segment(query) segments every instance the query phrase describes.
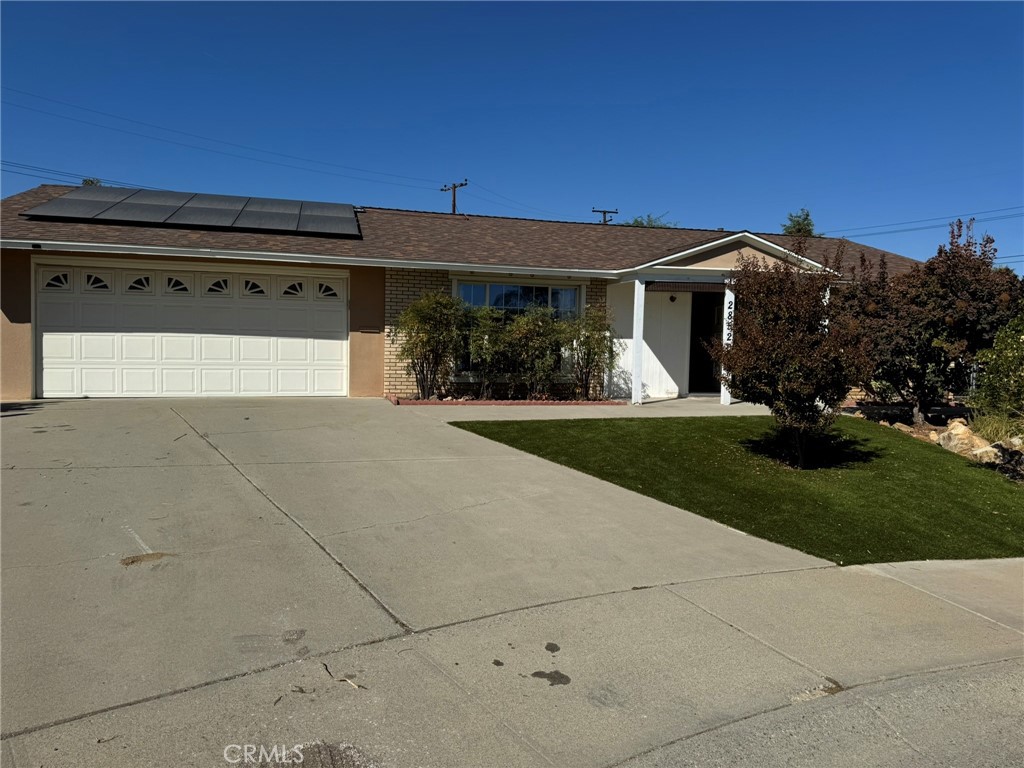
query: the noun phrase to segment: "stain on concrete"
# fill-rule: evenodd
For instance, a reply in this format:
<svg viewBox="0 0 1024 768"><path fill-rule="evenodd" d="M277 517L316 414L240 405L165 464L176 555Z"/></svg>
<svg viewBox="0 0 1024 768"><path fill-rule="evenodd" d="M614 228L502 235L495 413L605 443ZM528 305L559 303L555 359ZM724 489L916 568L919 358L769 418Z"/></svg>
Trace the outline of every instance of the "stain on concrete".
<svg viewBox="0 0 1024 768"><path fill-rule="evenodd" d="M492 662L493 666L500 667L504 666L504 662L498 659L494 659Z"/></svg>
<svg viewBox="0 0 1024 768"><path fill-rule="evenodd" d="M558 652L561 650L559 645L553 642L548 642L545 646L545 650L553 654Z"/></svg>
<svg viewBox="0 0 1024 768"><path fill-rule="evenodd" d="M302 768L381 768L380 764L364 752L353 745L345 743L325 743L320 741L302 746Z"/></svg>
<svg viewBox="0 0 1024 768"><path fill-rule="evenodd" d="M626 706L627 702L626 697L616 688L608 684L605 684L588 691L586 695L589 702L593 705L600 708L622 708Z"/></svg>
<svg viewBox="0 0 1024 768"><path fill-rule="evenodd" d="M571 682L571 678L557 670L550 671L552 672L538 671L532 673L531 677L536 678L548 680L550 686L563 685L567 685Z"/></svg>
<svg viewBox="0 0 1024 768"><path fill-rule="evenodd" d="M292 629L290 630L286 630L282 635L282 641L288 644L295 644L304 637L306 633L306 629Z"/></svg>
<svg viewBox="0 0 1024 768"><path fill-rule="evenodd" d="M144 563L157 561L167 557L176 557L177 555L173 553L159 552L148 553L126 557L120 560L121 565L127 567Z"/></svg>

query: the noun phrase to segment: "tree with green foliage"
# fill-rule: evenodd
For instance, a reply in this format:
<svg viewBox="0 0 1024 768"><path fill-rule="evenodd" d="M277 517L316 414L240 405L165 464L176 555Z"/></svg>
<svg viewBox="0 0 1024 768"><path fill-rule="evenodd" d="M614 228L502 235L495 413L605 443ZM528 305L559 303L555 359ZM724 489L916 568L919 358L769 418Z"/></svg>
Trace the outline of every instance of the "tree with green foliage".
<svg viewBox="0 0 1024 768"><path fill-rule="evenodd" d="M735 398L769 407L775 420L779 436L795 448L797 466L804 467L809 443L827 432L839 414L839 407L855 384L862 376L867 363L864 345L851 318L828 298L837 284L838 272L831 269L808 271L781 263L766 264L762 259L741 257L731 280L736 305L728 327L731 343L716 339L708 346L712 357L723 371L720 378Z"/></svg>
<svg viewBox="0 0 1024 768"><path fill-rule="evenodd" d="M797 236L808 237L813 237L820 236L815 232L814 223L809 212L806 208L801 208L799 212L787 214L787 222L783 224L782 234Z"/></svg>
<svg viewBox="0 0 1024 768"><path fill-rule="evenodd" d="M643 216L637 216L630 220L621 222L617 225L621 226L652 228L673 228L679 225L675 222L671 222L665 221L665 217L668 213L667 211L660 215L654 215L649 213Z"/></svg>
<svg viewBox="0 0 1024 768"><path fill-rule="evenodd" d="M985 411L1003 414L1015 419L1024 419L1024 302L1017 306L1017 315L996 333L992 348L979 353L978 360L983 366L972 402L975 406Z"/></svg>
<svg viewBox="0 0 1024 768"><path fill-rule="evenodd" d="M83 178L81 184L83 186L102 186L102 182L99 178L91 177Z"/></svg>
<svg viewBox="0 0 1024 768"><path fill-rule="evenodd" d="M423 294L404 309L389 332L390 339L397 344L399 357L407 362L407 371L415 377L419 399L433 399L439 397L450 384L457 364L465 348L468 320L467 308L462 300L441 292Z"/></svg>
<svg viewBox="0 0 1024 768"><path fill-rule="evenodd" d="M948 245L940 246L935 257L903 274L888 275L883 264L873 269L862 267L836 298L855 318L864 339L868 342L871 367L861 383L868 391L890 395L911 405L915 423L923 423L930 408L946 400L950 392L966 392L980 351L991 348L997 332L1013 318L1022 291L1021 280L1008 269L995 267L994 239L987 235L977 242L973 234L973 221L951 223Z"/></svg>

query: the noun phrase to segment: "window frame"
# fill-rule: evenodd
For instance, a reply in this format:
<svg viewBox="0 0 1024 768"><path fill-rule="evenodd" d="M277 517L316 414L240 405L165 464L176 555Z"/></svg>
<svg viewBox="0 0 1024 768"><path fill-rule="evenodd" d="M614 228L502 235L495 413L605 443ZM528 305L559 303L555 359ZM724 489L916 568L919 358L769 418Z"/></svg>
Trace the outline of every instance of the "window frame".
<svg viewBox="0 0 1024 768"><path fill-rule="evenodd" d="M587 282L561 279L546 279L528 278L524 279L513 275L473 275L471 276L453 276L452 294L456 298L462 298L460 289L462 285L482 286L484 290L484 305L466 303L470 307L481 306L491 307L490 286L495 285L509 285L538 287L547 288L547 308L551 308L552 289L567 288L577 289L576 306L572 313L579 314L586 305L586 292ZM492 307L499 310L513 312L520 311L516 308ZM561 318L567 315L564 309L555 310Z"/></svg>

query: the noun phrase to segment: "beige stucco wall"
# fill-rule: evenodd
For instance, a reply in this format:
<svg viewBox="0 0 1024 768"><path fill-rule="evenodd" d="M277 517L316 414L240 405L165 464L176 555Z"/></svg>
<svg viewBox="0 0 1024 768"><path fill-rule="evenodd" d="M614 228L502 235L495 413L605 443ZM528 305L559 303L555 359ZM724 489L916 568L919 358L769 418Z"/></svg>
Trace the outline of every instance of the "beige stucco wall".
<svg viewBox="0 0 1024 768"><path fill-rule="evenodd" d="M33 360L31 314L31 296L32 290L30 254L26 251L4 250L0 254L0 355L0 400L6 401L30 399L32 395L32 370Z"/></svg>
<svg viewBox="0 0 1024 768"><path fill-rule="evenodd" d="M0 397L4 400L28 399L32 397L33 343L31 321L31 256L91 256L84 253L55 253L44 251L4 250L0 256L0 295L3 319L0 323ZM384 269L375 267L326 267L324 272L340 269L349 272L349 396L381 397L384 391ZM225 266L224 260L203 260L173 257L159 257L159 261ZM230 269L248 266L255 268L268 266L267 262L248 260L231 260ZM104 259L123 261L126 267L141 257L128 255L103 255Z"/></svg>
<svg viewBox="0 0 1024 768"><path fill-rule="evenodd" d="M662 265L666 267L698 267L702 269L713 269L730 270L736 268L738 261L740 257L765 259L770 263L781 261L780 260L757 249L746 245L739 247L732 245L727 245L692 256Z"/></svg>
<svg viewBox="0 0 1024 768"><path fill-rule="evenodd" d="M349 355L350 359L349 394L355 397L381 397L384 392L385 288L385 269L373 267L350 267Z"/></svg>

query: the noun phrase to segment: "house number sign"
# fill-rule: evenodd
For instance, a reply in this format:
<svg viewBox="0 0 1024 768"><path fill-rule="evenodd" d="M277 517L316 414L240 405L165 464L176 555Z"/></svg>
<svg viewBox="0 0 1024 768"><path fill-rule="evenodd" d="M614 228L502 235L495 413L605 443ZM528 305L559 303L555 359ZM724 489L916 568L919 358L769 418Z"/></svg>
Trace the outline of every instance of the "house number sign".
<svg viewBox="0 0 1024 768"><path fill-rule="evenodd" d="M733 341L733 327L732 327L734 311L734 299L730 298L726 301L725 322L724 342L728 347Z"/></svg>

